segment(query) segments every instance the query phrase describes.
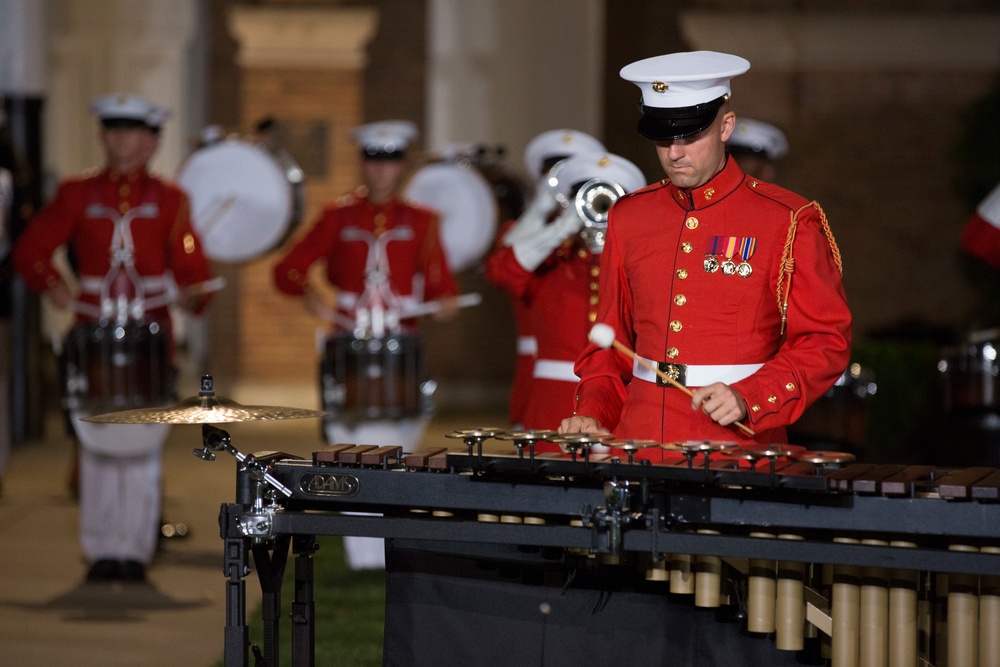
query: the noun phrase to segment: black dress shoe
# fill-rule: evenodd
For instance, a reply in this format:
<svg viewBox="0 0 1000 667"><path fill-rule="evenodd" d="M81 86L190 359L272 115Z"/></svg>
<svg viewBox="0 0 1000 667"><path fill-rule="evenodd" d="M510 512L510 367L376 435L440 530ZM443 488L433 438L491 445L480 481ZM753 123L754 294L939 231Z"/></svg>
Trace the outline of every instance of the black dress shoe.
<svg viewBox="0 0 1000 667"><path fill-rule="evenodd" d="M121 579L122 572L121 565L118 561L109 559L101 559L94 562L89 569L86 578L88 582L93 582L112 581Z"/></svg>
<svg viewBox="0 0 1000 667"><path fill-rule="evenodd" d="M121 578L123 581L134 582L142 582L146 580L146 565L140 562L132 560L126 560L120 564Z"/></svg>

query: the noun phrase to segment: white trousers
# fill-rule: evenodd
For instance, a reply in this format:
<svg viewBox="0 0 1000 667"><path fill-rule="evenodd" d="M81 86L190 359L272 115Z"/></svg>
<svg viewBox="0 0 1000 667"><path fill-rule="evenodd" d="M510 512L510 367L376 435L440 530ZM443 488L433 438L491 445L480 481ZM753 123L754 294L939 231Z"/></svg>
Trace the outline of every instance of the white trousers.
<svg viewBox="0 0 1000 667"><path fill-rule="evenodd" d="M419 444L432 418L428 415L410 419L361 422L352 428L340 423L328 423L324 425L325 436L330 444L370 444L382 446L401 446L404 452L412 452ZM384 539L380 538L344 536L344 547L348 565L352 570L373 569L384 569L385 565Z"/></svg>
<svg viewBox="0 0 1000 667"><path fill-rule="evenodd" d="M147 564L152 561L159 533L162 486L162 448L170 429L169 425L141 425L95 424L79 422L73 414L73 424L80 441L80 524L82 548L89 563L101 559L132 560Z"/></svg>

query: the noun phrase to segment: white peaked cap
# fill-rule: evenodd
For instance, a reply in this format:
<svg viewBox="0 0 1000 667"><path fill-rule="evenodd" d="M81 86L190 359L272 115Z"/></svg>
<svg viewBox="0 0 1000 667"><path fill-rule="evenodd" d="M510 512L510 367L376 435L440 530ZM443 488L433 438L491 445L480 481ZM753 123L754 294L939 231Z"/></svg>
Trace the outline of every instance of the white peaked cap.
<svg viewBox="0 0 1000 667"><path fill-rule="evenodd" d="M546 161L557 157L561 159L583 152L601 152L605 150L604 145L594 137L580 131L569 129L554 129L542 133L533 138L526 147L524 154L524 165L530 176L535 177L541 176L542 168Z"/></svg>
<svg viewBox="0 0 1000 667"><path fill-rule="evenodd" d="M755 119L737 117L735 129L726 143L729 148L740 148L763 154L769 159L776 160L785 156L788 151L788 143L785 134L776 126Z"/></svg>
<svg viewBox="0 0 1000 667"><path fill-rule="evenodd" d="M575 155L560 162L557 174L559 193L566 197L570 196L576 186L592 179L599 178L616 183L627 193L637 190L648 184L642 172L635 164L620 156L604 152L588 152Z"/></svg>
<svg viewBox="0 0 1000 667"><path fill-rule="evenodd" d="M170 110L138 96L124 93L116 93L95 98L89 105L90 111L103 121L110 120L131 120L141 122L151 128L159 128L170 114Z"/></svg>
<svg viewBox="0 0 1000 667"><path fill-rule="evenodd" d="M417 127L413 122L402 120L390 120L370 123L353 128L350 133L351 137L362 149L367 155L387 155L404 152L418 133Z"/></svg>
<svg viewBox="0 0 1000 667"><path fill-rule="evenodd" d="M731 95L731 78L748 71L750 63L742 57L711 51L674 53L648 58L627 65L619 72L622 78L638 86L641 92L641 110L643 114L638 126L638 132L649 139L664 140L681 138L701 132L711 124L723 102Z"/></svg>

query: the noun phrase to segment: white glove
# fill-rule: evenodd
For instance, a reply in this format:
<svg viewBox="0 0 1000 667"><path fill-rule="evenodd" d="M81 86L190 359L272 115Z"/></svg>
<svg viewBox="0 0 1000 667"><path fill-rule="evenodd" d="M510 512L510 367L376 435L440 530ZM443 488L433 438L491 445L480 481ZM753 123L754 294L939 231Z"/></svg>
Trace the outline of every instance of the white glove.
<svg viewBox="0 0 1000 667"><path fill-rule="evenodd" d="M544 262L547 257L566 239L576 233L582 228L583 222L573 206L566 208L556 220L530 235L517 240L512 246L515 257L519 264L528 271L533 271Z"/></svg>
<svg viewBox="0 0 1000 667"><path fill-rule="evenodd" d="M544 227L549 216L556 207L557 203L551 190L543 180L538 184L533 199L515 224L507 231L502 240L503 245L512 246L518 240L531 235Z"/></svg>

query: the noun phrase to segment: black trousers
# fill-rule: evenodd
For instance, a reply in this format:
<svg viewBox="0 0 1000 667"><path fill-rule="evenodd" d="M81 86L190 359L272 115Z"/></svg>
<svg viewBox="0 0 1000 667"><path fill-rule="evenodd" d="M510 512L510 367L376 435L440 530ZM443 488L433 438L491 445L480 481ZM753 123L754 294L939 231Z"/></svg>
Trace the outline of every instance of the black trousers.
<svg viewBox="0 0 1000 667"><path fill-rule="evenodd" d="M702 609L693 606L692 596L674 596L667 592L668 583L647 582L636 567L598 565L595 561L546 550L525 551L509 545L446 545L424 542L389 540L387 544L387 589L384 664L390 666L529 666L549 667L621 664L714 667L796 665L801 655L775 649L772 636L744 634L736 608Z"/></svg>

